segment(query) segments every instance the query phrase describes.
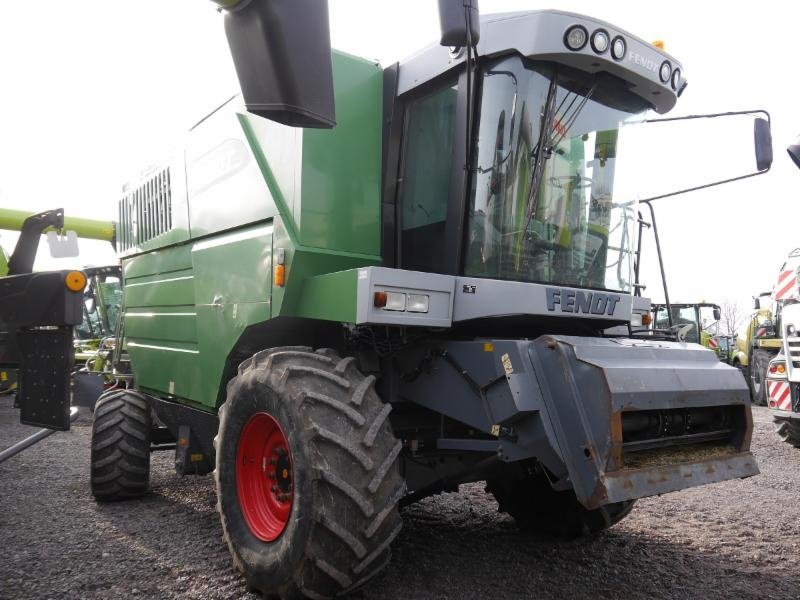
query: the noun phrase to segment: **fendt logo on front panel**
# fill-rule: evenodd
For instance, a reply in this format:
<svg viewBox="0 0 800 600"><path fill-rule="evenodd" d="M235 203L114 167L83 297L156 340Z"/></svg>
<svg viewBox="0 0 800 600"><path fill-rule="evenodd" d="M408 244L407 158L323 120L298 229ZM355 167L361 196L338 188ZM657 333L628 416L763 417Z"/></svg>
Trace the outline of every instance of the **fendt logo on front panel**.
<svg viewBox="0 0 800 600"><path fill-rule="evenodd" d="M613 315L617 304L621 300L621 295L598 292L586 292L561 288L546 287L547 310L553 312L558 308L560 312L571 313L580 313L596 315Z"/></svg>

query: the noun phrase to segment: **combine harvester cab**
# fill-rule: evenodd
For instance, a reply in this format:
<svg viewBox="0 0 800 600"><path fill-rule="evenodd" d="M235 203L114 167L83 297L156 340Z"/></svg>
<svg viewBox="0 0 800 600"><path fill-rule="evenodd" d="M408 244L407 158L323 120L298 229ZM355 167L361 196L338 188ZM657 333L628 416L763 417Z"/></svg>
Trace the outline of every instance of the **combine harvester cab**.
<svg viewBox="0 0 800 600"><path fill-rule="evenodd" d="M92 491L100 502L130 498L148 491L149 450L172 439L179 474L215 473L224 538L250 587L273 596L329 598L359 587L388 563L390 545L401 529L398 506L481 479L523 529L569 536L601 531L629 514L634 499L759 472L749 448L752 425L747 388L737 370L722 363L706 348L642 330L651 303L638 295L637 202L614 190L615 170L623 159L620 130L649 111L669 112L686 85L683 68L673 57L623 30L593 18L554 10L479 17L476 8L442 1L443 42L388 68L315 44L328 25L307 3L227 2L226 26L242 91L191 129L184 151L128 188L119 205L119 242L124 278L124 332L137 389L111 391L98 402L92 445ZM768 121L755 117L758 171L765 172L771 163Z"/></svg>

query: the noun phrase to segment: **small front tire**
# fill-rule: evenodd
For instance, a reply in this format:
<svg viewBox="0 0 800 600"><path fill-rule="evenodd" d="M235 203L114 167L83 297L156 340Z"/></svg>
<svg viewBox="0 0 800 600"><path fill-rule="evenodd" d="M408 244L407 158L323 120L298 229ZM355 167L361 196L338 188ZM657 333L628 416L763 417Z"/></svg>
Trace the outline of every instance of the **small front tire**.
<svg viewBox="0 0 800 600"><path fill-rule="evenodd" d="M106 502L136 498L146 493L149 486L150 462L150 436L152 425L152 417L148 401L136 392L128 390L114 390L101 395L96 404L93 419L90 459L91 463L90 477L91 491L97 501Z"/></svg>
<svg viewBox="0 0 800 600"><path fill-rule="evenodd" d="M609 504L590 510L581 505L573 490L555 491L542 473L535 473L520 479L508 478L487 481L486 491L492 493L498 502L500 512L505 512L512 516L520 530L548 536L562 538L572 538L592 535L604 530L619 522L631 512L634 504L633 500Z"/></svg>

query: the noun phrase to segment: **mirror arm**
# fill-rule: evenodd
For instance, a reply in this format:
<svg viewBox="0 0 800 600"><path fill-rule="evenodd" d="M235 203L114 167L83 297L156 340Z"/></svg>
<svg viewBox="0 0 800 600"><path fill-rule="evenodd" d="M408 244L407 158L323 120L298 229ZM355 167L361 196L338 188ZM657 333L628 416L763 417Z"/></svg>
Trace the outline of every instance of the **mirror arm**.
<svg viewBox="0 0 800 600"><path fill-rule="evenodd" d="M714 118L727 116L748 115L760 114L764 116L769 126L771 127L771 117L768 111L761 109L755 110L735 111L697 115L690 115L679 117L670 117L650 119L635 122L636 124L643 123L653 123L701 119L706 118ZM640 202L647 202L716 186L764 174L771 170L771 164L765 169L744 175L726 179L711 183L684 189L669 193L641 199Z"/></svg>
<svg viewBox="0 0 800 600"><path fill-rule="evenodd" d="M761 109L757 109L755 110L733 111L727 112L706 114L694 115L689 115L678 117L670 117L647 119L640 121L635 121L631 124L665 122L700 119L705 118L714 118L726 116L748 115L759 114L763 115L771 126L771 118L768 111Z"/></svg>
<svg viewBox="0 0 800 600"><path fill-rule="evenodd" d="M32 272L38 248L40 237L45 230L51 227L58 230L62 229L64 225L64 209L55 209L32 215L26 218L20 230L20 234L13 252L8 262L8 275L18 275Z"/></svg>
<svg viewBox="0 0 800 600"><path fill-rule="evenodd" d="M654 210L648 199L640 202L646 204L649 209L651 218L650 222L653 230L661 276L669 327L673 326L672 316L666 277L660 243L655 216Z"/></svg>
<svg viewBox="0 0 800 600"><path fill-rule="evenodd" d="M639 200L640 203L647 202L699 190L708 188L740 180L745 179L764 174L770 171L771 167L769 167L762 171L758 171L745 175L727 179L715 182L668 193Z"/></svg>

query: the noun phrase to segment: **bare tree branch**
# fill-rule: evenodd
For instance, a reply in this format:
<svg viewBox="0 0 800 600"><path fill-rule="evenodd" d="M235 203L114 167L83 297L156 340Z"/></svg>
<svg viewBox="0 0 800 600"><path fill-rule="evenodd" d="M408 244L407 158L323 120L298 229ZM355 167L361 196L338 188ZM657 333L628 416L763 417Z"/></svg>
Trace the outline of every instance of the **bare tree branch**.
<svg viewBox="0 0 800 600"><path fill-rule="evenodd" d="M741 308L736 302L726 297L722 302L721 307L720 332L724 335L734 335L746 317Z"/></svg>

